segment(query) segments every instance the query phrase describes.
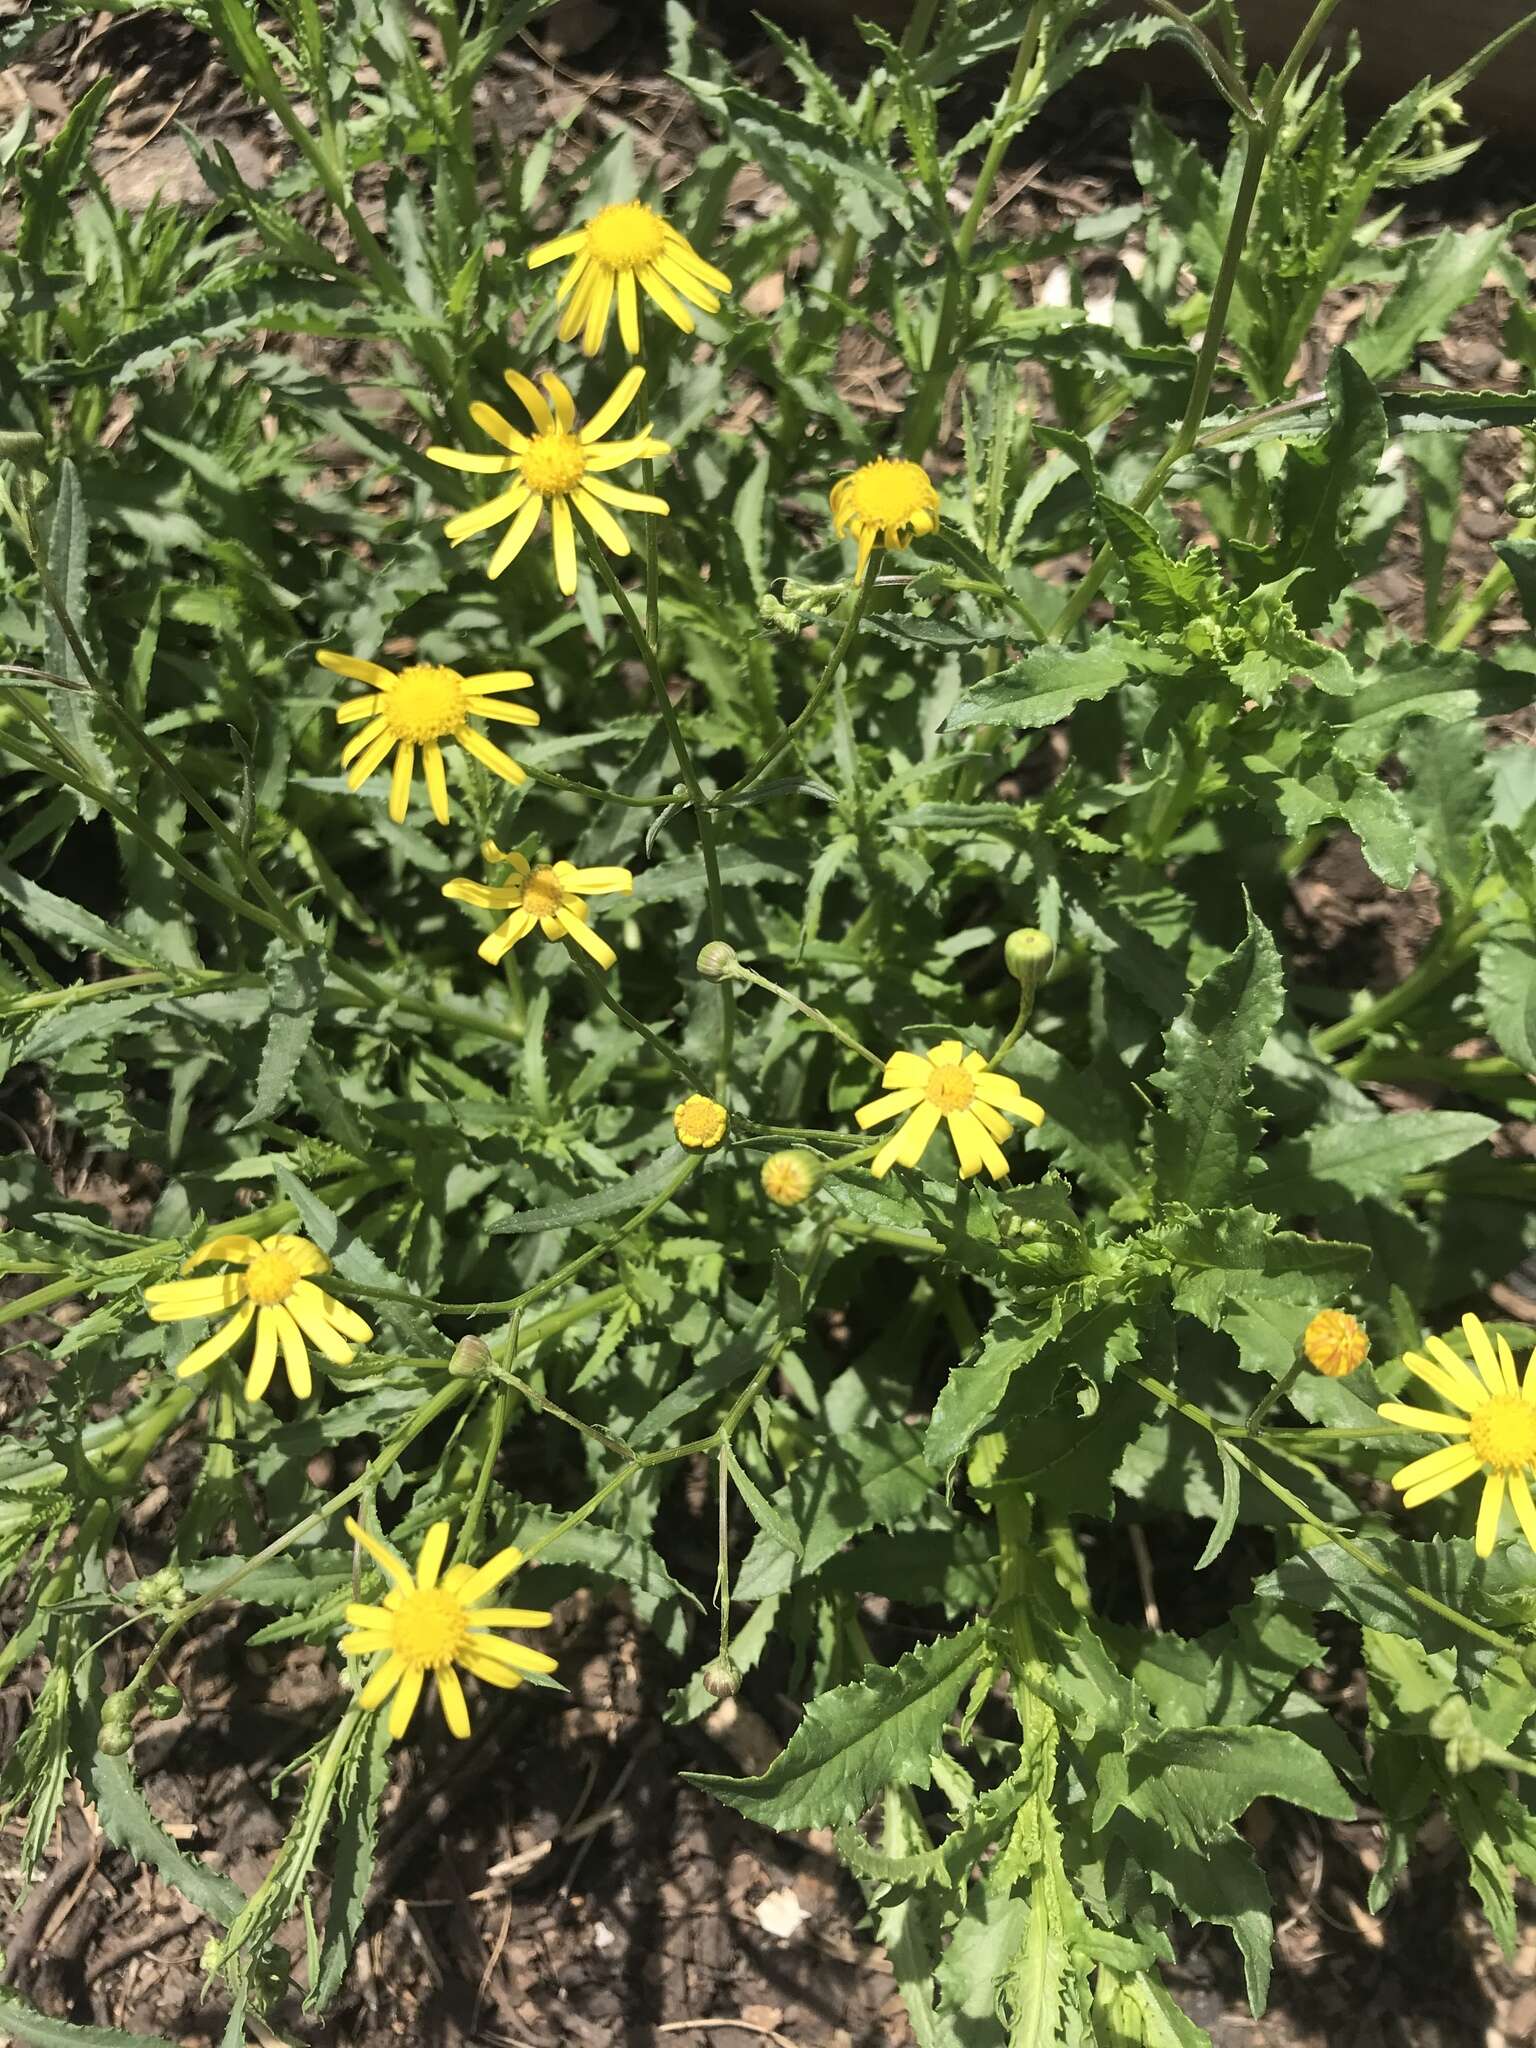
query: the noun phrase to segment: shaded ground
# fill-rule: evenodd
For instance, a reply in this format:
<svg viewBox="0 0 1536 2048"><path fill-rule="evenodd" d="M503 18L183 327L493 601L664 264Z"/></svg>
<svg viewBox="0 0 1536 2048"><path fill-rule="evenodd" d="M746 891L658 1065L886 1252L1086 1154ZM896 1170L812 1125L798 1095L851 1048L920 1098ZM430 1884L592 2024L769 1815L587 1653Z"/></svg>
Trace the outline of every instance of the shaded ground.
<svg viewBox="0 0 1536 2048"><path fill-rule="evenodd" d="M771 1837L683 1785L685 1769L760 1768L793 1724L793 1707L767 1684L702 1726L679 1730L662 1718L679 1673L619 1607L570 1602L555 1647L571 1697L519 1695L463 1749L431 1733L398 1756L371 1905L352 1983L327 2022L304 2022L293 2001L283 2020L297 2037L374 2048L406 2038L427 2048L675 2041L684 2048L762 2038L841 2048L909 2039L887 1963L862 1927L862 1901L822 1839ZM1490 2048L1536 2039L1536 1926L1527 1926L1513 1963L1499 1957L1446 1839L1426 1836L1408 1887L1378 1920L1363 1909L1378 1838L1369 1816L1344 1829L1259 1807L1247 1827L1277 1892L1278 1953L1273 2008L1261 2023L1247 2016L1235 1952L1227 1936L1197 1929L1184 1947L1176 1982L1186 2006L1224 2048ZM142 1738L137 1756L151 1803L177 1837L250 1889L268 1867L295 1799L291 1783L273 1799L271 1777L335 1700L334 1674L318 1651L248 1648L245 1628L215 1613L179 1654L187 1711ZM199 2041L219 2039L224 2010L203 2000L199 1958L210 1927L100 1835L90 1812L68 1808L47 1870L6 1929L7 1977L49 2013ZM168 35L158 19L87 17L0 78L0 99L54 121L101 70L120 80L97 164L117 200L139 206L157 191L196 202L201 194L173 124L182 119L226 142L253 183L283 161L279 138L249 113L197 37ZM570 116L573 156L625 119L669 186L684 177L701 136L694 114L658 67L653 20L598 0L565 0L538 37L508 53L488 116L518 135ZM1324 847L1296 881L1295 927L1307 974L1343 985L1388 986L1409 969L1433 929L1433 900L1380 888L1347 838ZM1024 232L1101 208L1132 182L1119 112L1098 107L1083 122L1040 131L1036 155L1004 174L998 215ZM1475 435L1448 578L1470 588L1490 567L1519 436ZM137 1214L143 1191L114 1162L77 1158L52 1130L46 1097L23 1075L0 1104L71 1192L99 1192L120 1220ZM1500 344L1501 287L1467 310L1435 353L1450 382L1513 388L1519 376ZM127 1543L140 1567L156 1557L181 1498L175 1443L147 1478ZM895 367L874 338L852 337L840 368L848 399L875 414L898 411ZM1415 527L1405 519L1374 594L1405 630L1425 615ZM1187 1531L1147 1527L1165 1625L1179 1626ZM43 1371L49 1327L17 1331L37 1346L0 1362L0 1417L24 1408ZM773 63L742 30L743 10L713 8L754 82L773 88ZM708 1573L710 1532L689 1525L668 1529L668 1552ZM1341 295L1326 310L1324 341L1345 339L1367 301ZM13 1742L30 1702L24 1684L0 1696L0 1740ZM732 196L738 208L772 210L773 188L744 171ZM1123 1602L1144 1598L1126 1537L1113 1532ZM1453 200L1469 222L1500 210L1476 183L1463 180ZM17 1828L0 1829L0 1879L14 1875ZM1490 621L1493 634L1525 630L1508 607ZM1347 1668L1333 1697L1358 1713ZM25 0L0 0L0 19L24 11Z"/></svg>

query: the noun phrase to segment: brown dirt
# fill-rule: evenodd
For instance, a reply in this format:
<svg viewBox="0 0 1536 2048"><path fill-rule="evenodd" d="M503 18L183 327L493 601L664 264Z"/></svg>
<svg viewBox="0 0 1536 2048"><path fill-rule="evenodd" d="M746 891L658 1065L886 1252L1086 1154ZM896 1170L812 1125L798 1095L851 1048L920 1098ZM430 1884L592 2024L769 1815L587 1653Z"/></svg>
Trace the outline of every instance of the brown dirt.
<svg viewBox="0 0 1536 2048"><path fill-rule="evenodd" d="M864 1930L862 1901L821 1838L781 1840L749 1825L680 1783L684 1769L758 1768L776 1736L751 1708L682 1730L662 1718L677 1672L622 1609L572 1600L558 1617L557 1647L570 1697L520 1695L463 1749L431 1733L401 1752L386 1804L380 1869L351 1982L328 2020L306 2019L291 1998L280 2018L293 2039L378 2048L405 2038L436 2048L675 2043L686 2048L760 2040L850 2048L909 2039L887 1962ZM1378 1838L1370 1820L1330 1829L1260 1808L1247 1827L1276 1887L1278 1948L1274 2003L1262 2023L1248 2017L1231 1941L1200 1929L1183 1944L1175 1988L1221 2048L1492 2048L1536 2039L1536 1923L1506 1964L1469 1899L1453 1846L1427 1835L1410 1885L1374 1920L1362 1906ZM182 1840L250 1889L267 1869L295 1797L292 1784L272 1796L271 1777L335 1707L334 1673L316 1650L252 1650L234 1617L215 1614L182 1650L174 1673L190 1706L142 1739L137 1757L152 1807ZM101 1836L89 1811L68 1806L45 1868L4 1935L14 1983L40 2006L67 2019L168 2033L189 2043L218 2040L226 2016L198 1970L209 1925ZM245 108L203 42L154 18L98 15L60 32L0 80L0 99L31 102L48 125L102 69L120 79L98 164L116 198L140 205L156 192L197 199L177 119L224 140L254 183L284 161L280 140ZM568 0L502 61L494 118L519 134L577 110L568 147L574 155L627 120L669 187L685 177L702 134L695 116L658 69L654 22L601 0ZM1410 967L1434 927L1424 891L1383 892L1346 838L1322 849L1296 883L1296 916L1313 978L1339 985L1388 987ZM1089 129L1052 133L1000 186L999 218L1028 232L1050 218L1099 210L1130 178L1108 110ZM52 1132L46 1095L12 1089L3 1106L69 1193L99 1200L127 1228L144 1209L144 1183L114 1162L74 1158ZM1451 576L1470 588L1489 568L1517 440L1474 436ZM1499 293L1491 291L1457 321L1439 356L1453 383L1506 384ZM127 1539L137 1569L153 1569L183 1493L183 1462L174 1443L150 1473ZM31 1346L0 1359L0 1418L15 1414L38 1387L64 1307L11 1333ZM1423 613L1412 521L1403 522L1375 594L1407 630ZM841 368L849 401L878 414L897 406L878 339L852 339ZM734 7L714 6L745 69L772 90L772 54L750 45ZM30 1700L25 1680L0 1695L0 1736L14 1741ZM741 209L772 211L774 189L747 171L732 198ZM1344 338L1364 305L1341 299L1329 312L1329 342ZM789 1702L752 1690L781 1737L793 1723ZM16 1823L0 1828L0 1874L15 1872ZM695 1546L687 1524L668 1533L680 1554ZM1512 608L1490 630L1524 630ZM0 0L0 18L24 11L25 0ZM755 286L765 306L784 280Z"/></svg>

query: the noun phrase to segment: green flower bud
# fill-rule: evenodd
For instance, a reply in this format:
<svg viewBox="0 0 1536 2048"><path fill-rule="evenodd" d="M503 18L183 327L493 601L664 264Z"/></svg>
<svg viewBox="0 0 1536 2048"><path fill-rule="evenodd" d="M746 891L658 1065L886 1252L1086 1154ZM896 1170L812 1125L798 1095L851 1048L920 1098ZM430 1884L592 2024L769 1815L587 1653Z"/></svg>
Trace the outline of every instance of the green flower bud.
<svg viewBox="0 0 1536 2048"><path fill-rule="evenodd" d="M133 1730L130 1723L125 1721L107 1721L104 1716L98 1736L98 1750L109 1757L120 1757L131 1752L134 1742Z"/></svg>
<svg viewBox="0 0 1536 2048"><path fill-rule="evenodd" d="M739 962L735 949L724 941L716 940L705 944L696 957L696 968L701 977L713 982L723 982L737 978Z"/></svg>
<svg viewBox="0 0 1536 2048"><path fill-rule="evenodd" d="M1035 928L1019 928L1010 933L1005 941L1004 954L1005 965L1010 975L1022 985L1032 987L1042 981L1049 970L1055 951L1054 942L1042 931Z"/></svg>
<svg viewBox="0 0 1536 2048"><path fill-rule="evenodd" d="M822 1174L822 1161L808 1151L787 1148L772 1155L762 1164L760 1183L767 1198L776 1205L788 1208L802 1203L815 1191Z"/></svg>
<svg viewBox="0 0 1536 2048"><path fill-rule="evenodd" d="M156 1720L164 1720L174 1717L181 1709L183 1702L178 1688L174 1684L166 1683L153 1688L146 1703L149 1712Z"/></svg>
<svg viewBox="0 0 1536 2048"><path fill-rule="evenodd" d="M741 1691L742 1675L739 1667L729 1655L723 1655L708 1667L702 1675L702 1682L706 1691L717 1700L732 1698Z"/></svg>
<svg viewBox="0 0 1536 2048"><path fill-rule="evenodd" d="M143 1610L173 1612L187 1603L181 1570L172 1565L163 1568L137 1581L130 1590L128 1596L134 1606Z"/></svg>
<svg viewBox="0 0 1536 2048"><path fill-rule="evenodd" d="M1521 1652L1520 1663L1523 1676L1532 1686L1536 1686L1536 1642L1528 1645Z"/></svg>
<svg viewBox="0 0 1536 2048"><path fill-rule="evenodd" d="M493 1361L490 1350L481 1339L473 1336L466 1336L459 1341L452 1355L448 1370L452 1376L470 1379L479 1377L489 1369Z"/></svg>

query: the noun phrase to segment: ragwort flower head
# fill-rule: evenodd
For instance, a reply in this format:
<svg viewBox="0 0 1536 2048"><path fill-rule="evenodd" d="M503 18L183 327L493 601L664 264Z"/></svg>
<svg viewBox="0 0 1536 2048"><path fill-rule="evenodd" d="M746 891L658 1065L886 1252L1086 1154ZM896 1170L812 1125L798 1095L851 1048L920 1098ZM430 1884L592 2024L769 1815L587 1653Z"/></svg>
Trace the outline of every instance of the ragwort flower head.
<svg viewBox="0 0 1536 2048"><path fill-rule="evenodd" d="M936 1045L928 1055L898 1050L883 1068L883 1087L893 1092L858 1109L855 1118L864 1131L900 1115L906 1120L871 1162L873 1176L881 1179L896 1163L915 1168L942 1119L947 1125L959 1162L961 1179L970 1179L985 1167L994 1180L1006 1179L1010 1170L999 1143L1010 1134L1010 1115L1039 1126L1045 1118L1042 1107L1022 1094L1018 1082L989 1070L980 1051L967 1052L959 1040L947 1040Z"/></svg>
<svg viewBox="0 0 1536 2048"><path fill-rule="evenodd" d="M578 584L573 506L602 545L621 558L630 554L630 543L609 508L666 516L669 508L663 499L608 483L604 473L630 462L667 455L671 446L655 436L648 423L629 439L609 441L604 438L632 402L644 379L644 368L632 367L586 426L578 429L574 400L563 380L549 372L540 378L544 391L515 369L503 372L507 383L524 405L534 426L531 434L516 429L493 406L477 401L469 407L474 420L505 452L497 455L466 452L435 445L426 449L427 458L447 467L478 474L515 476L510 487L478 507L448 519L443 532L453 546L502 522L511 522L491 557L487 575L496 580L519 555L536 528L542 508L548 506L558 584L564 595L573 595Z"/></svg>
<svg viewBox="0 0 1536 2048"><path fill-rule="evenodd" d="M614 893L629 894L634 889L632 872L617 866L579 868L565 860L535 866L520 852L504 853L489 839L482 846L482 857L488 862L508 864L513 872L506 884L488 885L457 877L443 887L444 897L479 907L512 913L476 948L480 957L492 966L537 927L547 939L573 941L603 969L610 969L618 958L612 948L590 929L586 896Z"/></svg>
<svg viewBox="0 0 1536 2048"><path fill-rule="evenodd" d="M777 1206L787 1208L800 1205L816 1191L821 1175L821 1161L812 1153L795 1149L786 1149L775 1153L763 1162L759 1182L767 1198Z"/></svg>
<svg viewBox="0 0 1536 2048"><path fill-rule="evenodd" d="M679 1143L690 1150L714 1150L724 1141L728 1125L728 1113L722 1103L696 1092L677 1105L673 1115L674 1131Z"/></svg>
<svg viewBox="0 0 1536 2048"><path fill-rule="evenodd" d="M1303 1352L1310 1365L1327 1377L1345 1377L1364 1363L1369 1353L1369 1335L1354 1316L1338 1310L1325 1310L1313 1317L1303 1333Z"/></svg>
<svg viewBox="0 0 1536 2048"><path fill-rule="evenodd" d="M582 351L590 358L600 349L616 305L622 344L634 356L641 348L639 297L641 289L684 333L692 333L696 325L686 303L709 313L719 311L720 295L732 291L730 280L698 255L686 238L646 203L636 200L606 206L581 227L531 250L526 260L531 269L571 257L556 297L564 306L558 332L562 342L581 337Z"/></svg>
<svg viewBox="0 0 1536 2048"><path fill-rule="evenodd" d="M433 1524L424 1538L414 1573L392 1549L348 1517L344 1526L381 1567L391 1586L379 1604L351 1603L344 1612L353 1632L341 1638L341 1648L349 1655L369 1656L385 1651L387 1660L368 1678L359 1695L360 1706L372 1711L392 1697L388 1731L394 1740L406 1734L427 1677L432 1676L444 1719L455 1737L468 1737L470 1725L459 1669L504 1690L517 1687L526 1673L550 1674L557 1668L553 1657L501 1639L497 1629L546 1627L553 1617L546 1611L481 1605L524 1560L517 1547L504 1548L478 1569L461 1562L442 1572L451 1526L446 1520Z"/></svg>
<svg viewBox="0 0 1536 2048"><path fill-rule="evenodd" d="M233 1233L212 1239L183 1263L184 1274L212 1259L232 1263L234 1272L155 1284L144 1291L152 1321L175 1322L227 1314L228 1319L178 1365L178 1378L200 1373L236 1346L254 1321L256 1333L245 1385L246 1398L261 1400L272 1379L279 1349L294 1396L305 1398L313 1391L308 1343L339 1367L352 1363L355 1345L367 1344L374 1334L367 1322L315 1284L316 1277L331 1270L326 1256L300 1235L276 1235L263 1240Z"/></svg>
<svg viewBox="0 0 1536 2048"><path fill-rule="evenodd" d="M371 693L340 705L335 713L339 724L366 721L342 750L342 765L348 768L348 787L357 791L394 750L388 813L397 824L406 817L418 748L433 814L439 823L448 823L449 811L442 742L456 742L500 778L515 785L527 781L526 773L515 760L468 723L469 717L525 727L538 726L540 715L529 707L495 702L500 695L532 688L533 676L521 671L496 671L466 677L446 666L414 664L395 674L373 661L322 649L316 662L335 673L371 686Z"/></svg>
<svg viewBox="0 0 1536 2048"><path fill-rule="evenodd" d="M1509 1343L1502 1337L1492 1338L1476 1315L1467 1314L1461 1322L1476 1372L1440 1337L1426 1339L1428 1357L1408 1351L1402 1361L1412 1373L1458 1412L1454 1414L1392 1402L1379 1405L1379 1416L1410 1428L1450 1436L1454 1441L1402 1467L1391 1479L1408 1509L1422 1505L1482 1472L1485 1480L1477 1519L1475 1545L1478 1556L1489 1557L1496 1541L1506 1493L1510 1496L1527 1543L1536 1551L1536 1508L1529 1479L1536 1468L1536 1349L1521 1379Z"/></svg>
<svg viewBox="0 0 1536 2048"><path fill-rule="evenodd" d="M857 574L862 575L877 541L884 548L904 548L914 536L936 533L939 525L939 499L936 489L919 463L881 458L839 480L829 495L835 530L840 537L852 533L858 544Z"/></svg>

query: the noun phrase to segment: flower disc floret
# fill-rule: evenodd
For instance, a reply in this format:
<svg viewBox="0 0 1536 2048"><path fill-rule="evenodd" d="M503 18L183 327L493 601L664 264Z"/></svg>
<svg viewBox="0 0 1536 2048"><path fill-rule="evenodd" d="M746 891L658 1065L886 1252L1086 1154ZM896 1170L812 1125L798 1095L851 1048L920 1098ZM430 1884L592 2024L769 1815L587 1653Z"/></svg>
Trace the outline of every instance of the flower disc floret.
<svg viewBox="0 0 1536 2048"><path fill-rule="evenodd" d="M862 575L876 543L887 548L904 548L914 536L935 533L939 524L939 499L934 485L920 465L910 461L879 458L838 481L829 494L835 531L840 536L852 534L858 544L858 573Z"/></svg>
<svg viewBox="0 0 1536 2048"><path fill-rule="evenodd" d="M679 1143L690 1150L713 1150L724 1141L728 1124L728 1113L722 1104L702 1094L694 1093L677 1105L673 1115L674 1131Z"/></svg>
<svg viewBox="0 0 1536 2048"><path fill-rule="evenodd" d="M548 1674L557 1669L554 1658L501 1638L500 1629L546 1627L552 1618L549 1612L483 1605L524 1560L516 1546L502 1549L478 1570L463 1562L443 1571L451 1530L447 1520L433 1524L424 1538L414 1572L393 1549L349 1517L345 1527L382 1569L390 1587L379 1603L355 1602L344 1609L350 1631L340 1643L349 1656L386 1655L361 1688L358 1703L370 1712L390 1700L389 1734L399 1740L407 1731L427 1678L431 1676L445 1721L455 1737L467 1738L471 1727L459 1672L465 1670L491 1686L514 1689L528 1673Z"/></svg>
<svg viewBox="0 0 1536 2048"><path fill-rule="evenodd" d="M469 407L472 418L502 452L491 454L431 446L425 452L429 460L462 472L515 478L495 497L446 521L444 533L453 546L503 523L507 529L491 556L487 575L496 580L521 553L548 507L558 585L565 595L573 595L578 583L573 509L601 545L620 558L631 553L629 540L613 515L615 509L666 517L669 509L664 499L609 483L605 473L630 462L666 456L671 448L645 423L633 437L615 440L605 438L639 392L646 372L636 364L584 427L578 425L573 395L559 376L545 372L537 385L517 370L507 369L503 376L529 415L533 432L519 430L492 406L478 400Z"/></svg>
<svg viewBox="0 0 1536 2048"><path fill-rule="evenodd" d="M563 342L580 338L583 351L590 358L601 347L616 308L622 343L631 356L641 352L640 293L644 293L682 332L693 333L695 325L690 306L712 314L719 310L721 295L731 292L731 281L697 254L685 237L644 201L634 200L607 205L583 225L532 250L526 260L532 269L567 258L571 259L555 296L563 309L558 332Z"/></svg>
<svg viewBox="0 0 1536 2048"><path fill-rule="evenodd" d="M765 1196L778 1207L795 1207L808 1199L818 1184L820 1163L814 1155L796 1150L784 1150L770 1156L761 1167L760 1182Z"/></svg>
<svg viewBox="0 0 1536 2048"><path fill-rule="evenodd" d="M507 883L490 885L458 877L443 886L444 897L477 907L510 912L503 922L480 943L477 954L490 965L497 965L509 950L537 928L547 940L570 940L606 971L616 963L616 952L590 929L586 896L632 893L633 873L618 866L579 868L567 861L535 865L519 852L504 853L489 839L482 846L482 857L489 863L507 864L512 872Z"/></svg>
<svg viewBox="0 0 1536 2048"><path fill-rule="evenodd" d="M1478 1556L1489 1557L1496 1542L1506 1494L1512 1503L1525 1541L1536 1551L1536 1504L1530 1484L1536 1469L1536 1349L1531 1353L1522 1378L1507 1339L1489 1333L1479 1318L1468 1313L1461 1322L1471 1364L1439 1336L1426 1339L1425 1353L1405 1352L1402 1363L1456 1413L1393 1402L1382 1403L1377 1411L1384 1420L1451 1439L1448 1443L1400 1468L1391 1479L1408 1510L1427 1503L1482 1472L1484 1477L1474 1539Z"/></svg>
<svg viewBox="0 0 1536 2048"><path fill-rule="evenodd" d="M257 1401L267 1392L280 1351L289 1385L297 1398L307 1398L313 1389L309 1344L339 1367L352 1363L355 1345L368 1343L374 1335L369 1324L314 1283L331 1268L323 1254L300 1235L278 1235L265 1240L230 1233L211 1240L184 1262L184 1275L211 1260L235 1267L235 1271L159 1283L145 1289L145 1302L153 1322L204 1320L220 1314L228 1318L177 1366L178 1377L189 1378L203 1371L234 1348L254 1323L255 1337L245 1384L246 1399Z"/></svg>
<svg viewBox="0 0 1536 2048"><path fill-rule="evenodd" d="M893 1054L883 1070L883 1085L890 1093L856 1111L856 1121L864 1131L898 1116L905 1120L876 1156L870 1170L878 1180L898 1164L915 1169L941 1120L946 1123L959 1162L961 1179L971 1179L984 1168L995 1181L1007 1178L1010 1168L999 1146L1010 1134L1010 1116L1039 1126L1045 1118L1041 1106L1023 1095L1017 1081L989 1070L981 1052L967 1052L959 1040L948 1040L936 1045L928 1055L901 1051Z"/></svg>
<svg viewBox="0 0 1536 2048"><path fill-rule="evenodd" d="M1303 1335L1303 1352L1308 1362L1318 1371L1330 1377L1345 1377L1365 1362L1369 1352L1369 1336L1357 1319L1348 1313L1336 1310L1324 1310L1312 1318Z"/></svg>
<svg viewBox="0 0 1536 2048"><path fill-rule="evenodd" d="M315 655L320 666L370 688L370 694L340 704L335 715L340 724L361 723L340 754L350 790L357 791L393 751L388 814L398 824L406 818L418 751L434 817L447 824L449 811L443 741L457 744L505 782L517 784L527 781L526 771L499 746L470 724L470 719L528 727L540 724L539 713L526 706L500 702L504 695L531 689L534 681L528 672L503 670L466 676L439 664L412 664L396 674L375 662L326 649Z"/></svg>

